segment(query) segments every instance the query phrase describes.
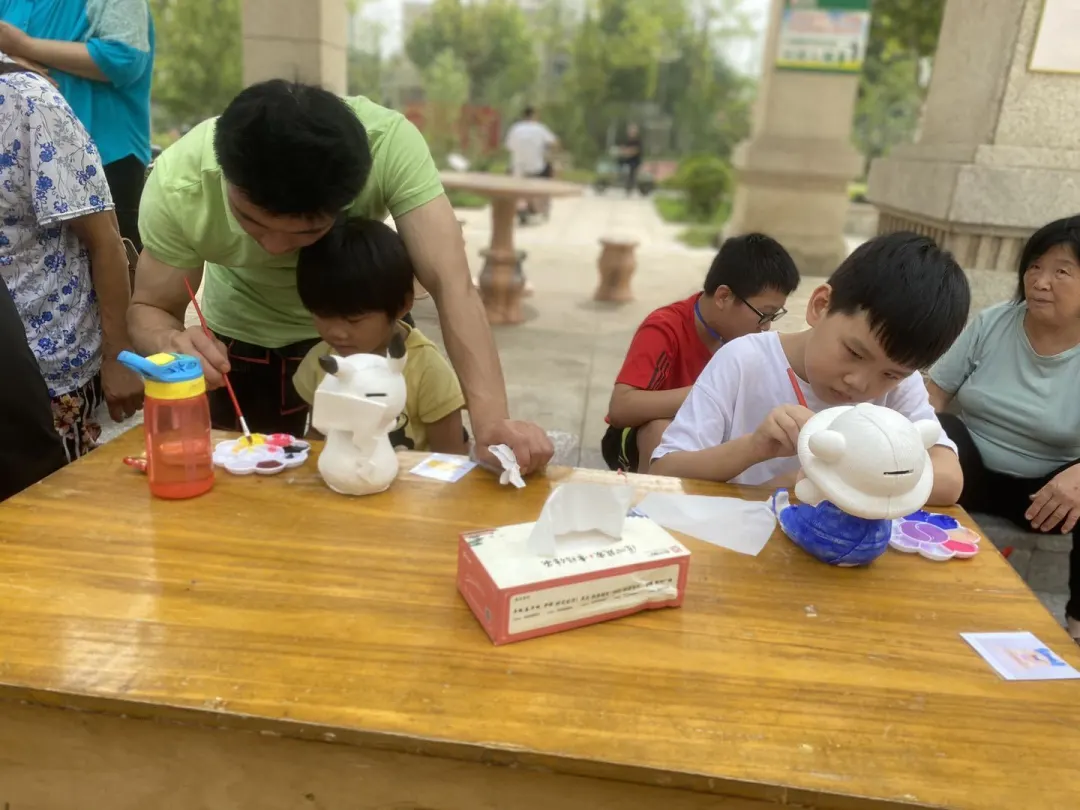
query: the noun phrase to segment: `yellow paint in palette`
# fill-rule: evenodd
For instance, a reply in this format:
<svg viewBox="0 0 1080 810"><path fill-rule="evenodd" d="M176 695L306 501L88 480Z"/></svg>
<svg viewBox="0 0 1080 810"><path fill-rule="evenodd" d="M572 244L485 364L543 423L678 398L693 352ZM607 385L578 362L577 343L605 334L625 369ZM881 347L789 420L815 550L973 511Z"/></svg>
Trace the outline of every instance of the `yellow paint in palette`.
<svg viewBox="0 0 1080 810"><path fill-rule="evenodd" d="M252 433L250 439L250 443L245 443L242 441L235 446L232 450L233 453L239 453L247 451L249 448L266 444L267 438L265 434L257 433Z"/></svg>

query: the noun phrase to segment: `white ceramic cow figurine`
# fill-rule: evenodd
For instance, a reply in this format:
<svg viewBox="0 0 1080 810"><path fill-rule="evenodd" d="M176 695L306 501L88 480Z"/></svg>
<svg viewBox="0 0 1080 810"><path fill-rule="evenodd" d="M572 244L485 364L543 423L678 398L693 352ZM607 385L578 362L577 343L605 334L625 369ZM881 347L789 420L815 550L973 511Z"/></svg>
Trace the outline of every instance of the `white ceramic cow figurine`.
<svg viewBox="0 0 1080 810"><path fill-rule="evenodd" d="M347 357L327 356L320 359L320 365L328 373L314 394L312 426L327 437L318 465L319 471L327 485L336 492L349 495L366 495L385 491L396 477L399 467L397 457L388 435L406 404L406 384L403 375L406 359L405 344L399 334L391 342L386 358L370 354L358 354Z"/></svg>

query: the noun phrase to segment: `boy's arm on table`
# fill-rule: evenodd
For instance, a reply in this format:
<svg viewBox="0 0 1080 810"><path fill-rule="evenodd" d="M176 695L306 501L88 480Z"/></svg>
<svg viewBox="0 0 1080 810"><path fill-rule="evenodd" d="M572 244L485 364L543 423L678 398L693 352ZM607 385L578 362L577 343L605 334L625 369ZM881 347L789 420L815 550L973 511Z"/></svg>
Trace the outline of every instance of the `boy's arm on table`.
<svg viewBox="0 0 1080 810"><path fill-rule="evenodd" d="M936 445L930 448L929 453L934 473L934 482L928 503L931 506L952 506L958 503L963 487L963 475L957 454L951 448L941 445Z"/></svg>
<svg viewBox="0 0 1080 810"><path fill-rule="evenodd" d="M652 462L649 470L651 474L683 478L687 478L726 483L763 460L755 447L754 436L749 434L718 445L696 450L674 450L666 453ZM668 445L667 433L661 447Z"/></svg>
<svg viewBox="0 0 1080 810"><path fill-rule="evenodd" d="M762 460L752 435L724 440L731 421L732 393L729 389L738 384L739 368L719 354L714 357L690 392L655 452L649 471L654 474L677 477L726 482Z"/></svg>

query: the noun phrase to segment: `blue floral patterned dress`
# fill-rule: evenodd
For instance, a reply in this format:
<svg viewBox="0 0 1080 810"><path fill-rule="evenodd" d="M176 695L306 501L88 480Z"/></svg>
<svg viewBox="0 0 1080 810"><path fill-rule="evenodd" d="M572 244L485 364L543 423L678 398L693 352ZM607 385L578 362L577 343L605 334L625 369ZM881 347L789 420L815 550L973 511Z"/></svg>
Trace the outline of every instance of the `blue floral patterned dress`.
<svg viewBox="0 0 1080 810"><path fill-rule="evenodd" d="M112 208L112 200L95 144L60 93L42 77L28 72L0 75L0 273L23 320L26 336L54 402L57 425L73 458L92 447L101 429L89 417L101 398L98 377L101 365L102 337L99 311L92 284L88 254L69 225L70 220Z"/></svg>

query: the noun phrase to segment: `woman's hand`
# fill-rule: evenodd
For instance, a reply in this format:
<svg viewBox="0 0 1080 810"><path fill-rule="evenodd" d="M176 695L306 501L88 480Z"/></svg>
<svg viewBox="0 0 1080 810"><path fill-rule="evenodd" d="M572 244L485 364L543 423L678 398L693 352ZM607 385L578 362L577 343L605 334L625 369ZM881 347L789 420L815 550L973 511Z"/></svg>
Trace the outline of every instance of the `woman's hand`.
<svg viewBox="0 0 1080 810"><path fill-rule="evenodd" d="M1080 518L1080 463L1068 468L1057 475L1037 492L1030 496L1032 503L1024 517L1029 520L1034 530L1048 532L1061 525L1061 534L1071 533Z"/></svg>

